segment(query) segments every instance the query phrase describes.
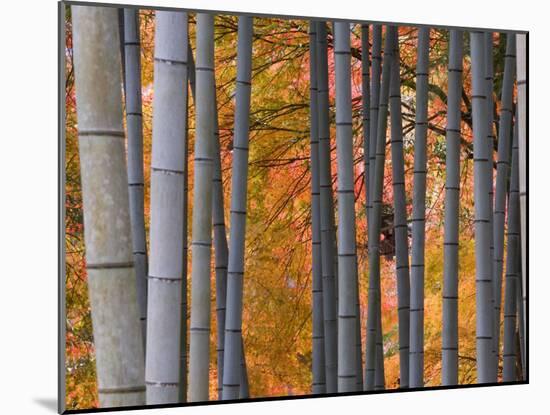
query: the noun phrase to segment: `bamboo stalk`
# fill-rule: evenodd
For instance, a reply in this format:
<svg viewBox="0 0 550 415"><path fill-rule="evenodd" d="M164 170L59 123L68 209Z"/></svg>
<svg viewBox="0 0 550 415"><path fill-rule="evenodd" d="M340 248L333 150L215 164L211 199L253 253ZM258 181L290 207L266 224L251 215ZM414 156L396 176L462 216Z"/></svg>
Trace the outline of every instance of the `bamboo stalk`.
<svg viewBox="0 0 550 415"><path fill-rule="evenodd" d="M517 322L519 281L520 265L519 256L520 242L519 195L519 178L518 147L518 126L516 122L514 126L511 171L510 186L508 204L507 252L506 263L506 277L504 309L504 318L503 381L516 381L516 362L517 358L516 345L516 326ZM510 44L510 40L515 39L512 36L508 38Z"/></svg>
<svg viewBox="0 0 550 415"><path fill-rule="evenodd" d="M497 173L495 191L495 200L493 218L493 238L494 244L493 267L494 297L495 301L494 308L494 339L496 354L497 370L499 361L500 341L500 321L502 297L501 293L502 289L503 256L504 250L504 229L507 183L509 177L511 132L512 128L513 98L513 92L515 68L515 36L507 36L507 40L503 81L499 127Z"/></svg>
<svg viewBox="0 0 550 415"><path fill-rule="evenodd" d="M338 352L337 339L337 320L335 263L333 253L335 249L334 209L332 190L330 155L330 135L329 114L327 36L326 22L318 22L317 33L318 58L317 67L318 82L319 130L319 156L320 210L321 244L323 292L324 330L325 341L326 393L337 393L337 356Z"/></svg>
<svg viewBox="0 0 550 415"><path fill-rule="evenodd" d="M144 345L145 350L146 336L147 292L147 246L145 233L144 202L143 144L142 117L141 78L140 42L139 31L139 13L137 9L124 9L124 37L125 63L125 90L126 120L128 137L127 150L128 167L127 165L130 217L132 232L132 242L138 302Z"/></svg>
<svg viewBox="0 0 550 415"><path fill-rule="evenodd" d="M477 377L478 383L485 383L494 381L494 375L492 368L493 326L492 320L494 310L491 306L492 279L490 263L490 232L489 221L491 216L487 175L490 171L487 166L489 162L487 139L487 113L485 76L484 36L483 32L471 32L470 37L472 72L472 100L474 151L474 186L475 230L476 284L476 347Z"/></svg>
<svg viewBox="0 0 550 415"><path fill-rule="evenodd" d="M320 211L319 162L319 147L317 85L317 35L315 22L310 22L309 34L310 44L310 146L311 172L311 210L312 232L312 298L313 316L312 347L313 358L312 369L312 394L326 393L325 383L326 369L325 365L324 334L324 324L322 280L321 249Z"/></svg>
<svg viewBox="0 0 550 415"><path fill-rule="evenodd" d="M198 13L197 18L196 92L196 129L194 178L192 252L191 308L190 325L189 400L193 402L209 400L209 357L210 335L210 302L211 288L210 284L212 232L212 190L214 143L215 143L213 119L215 98L214 63L214 17L210 14Z"/></svg>
<svg viewBox="0 0 550 415"><path fill-rule="evenodd" d="M370 55L369 51L370 47L369 42L369 25L364 23L361 27L361 48L362 58L361 62L362 66L362 111L363 133L363 147L364 169L365 197L365 204L367 209L369 201L370 178L369 173L370 165L370 161L369 157L371 145L370 124L371 126L370 117L371 105L370 96L371 92L370 81ZM368 208L367 211L367 223L368 221Z"/></svg>
<svg viewBox="0 0 550 415"><path fill-rule="evenodd" d="M424 387L424 291L425 247L425 215L426 195L427 149L426 143L427 135L428 84L429 66L429 37L430 33L428 28L418 28L418 42L416 76L416 103L415 126L414 174L413 189L412 233L411 266L410 337L410 369L409 387Z"/></svg>
<svg viewBox="0 0 550 415"><path fill-rule="evenodd" d="M522 309L524 313L522 324L522 330L520 334L522 349L525 352L525 333L524 331L526 326L525 315L528 311L526 302L527 288L526 282L528 277L527 268L528 257L526 249L528 236L527 221L527 147L527 115L526 111L527 101L527 34L516 34L517 60L516 59L517 68L517 91L518 121L519 167L520 212L521 242L521 255L522 259L521 268L522 281L521 285L522 299ZM527 366L523 364L524 374Z"/></svg>
<svg viewBox="0 0 550 415"><path fill-rule="evenodd" d="M94 340L97 374L97 382L100 408L145 404L143 344L140 324L133 262L127 174L125 158L121 87L121 66L116 8L72 6L74 60L80 160L86 254L86 263Z"/></svg>
<svg viewBox="0 0 550 415"><path fill-rule="evenodd" d="M357 376L356 353L357 286L355 212L354 205L353 148L351 104L351 69L350 28L348 22L335 22L334 28L336 95L336 125L338 188L337 192L338 200L338 309L338 392L356 391Z"/></svg>
<svg viewBox="0 0 550 415"><path fill-rule="evenodd" d="M189 188L188 184L189 170L188 166L189 150L189 126L187 122L184 134L184 183L183 206L183 261L182 274L180 315L181 321L180 346L179 391L179 402L184 403L187 399L187 393L188 357L187 353L188 337L187 331L188 325L187 295L188 291L187 285L188 279L188 217L189 205L188 200ZM190 42L188 42L187 54L188 72L188 79L193 99L195 99L195 67L192 50ZM186 88L187 92L185 96L185 117L188 121L189 107L189 88Z"/></svg>
<svg viewBox="0 0 550 415"><path fill-rule="evenodd" d="M183 260L182 256L184 236L183 232L185 157L185 144L184 137L188 119L184 118L186 102L186 90L181 88L178 93L172 93L176 85L186 85L188 78L187 55L187 14L179 12L157 12L156 17L155 48L155 96L153 118L153 137L151 173L150 259L149 263L146 370L147 404L179 402L180 378L179 373L181 354L181 317Z"/></svg>
<svg viewBox="0 0 550 415"><path fill-rule="evenodd" d="M366 346L367 350L366 361L366 390L373 390L376 386L380 387L383 376L383 365L376 367L377 357L377 343L380 344L382 339L381 331L380 294L380 236L383 178L385 159L385 147L387 124L390 72L393 54L392 33L396 28L388 26L386 32L382 77L378 106L379 107L377 125L376 153L375 168L371 176L373 181L371 194L372 208L368 229L369 273L367 332ZM375 377L375 371L379 373L379 378Z"/></svg>
<svg viewBox="0 0 550 415"><path fill-rule="evenodd" d="M401 100L400 65L398 40L393 40L395 46L391 72L389 99L391 123L391 145L393 200L394 204L394 233L395 237L398 310L399 347L400 388L407 388L409 377L410 295L408 235L405 183L403 139L402 123ZM394 36L398 36L396 31Z"/></svg>
<svg viewBox="0 0 550 415"><path fill-rule="evenodd" d="M485 76L486 93L487 111L487 131L488 161L486 165L487 171L485 177L488 182L489 196L489 208L490 212L488 225L489 229L489 248L490 259L494 258L494 227L493 220L494 198L493 182L494 146L495 135L494 130L494 119L493 74L493 32L484 32ZM497 381L498 363L498 344L496 341L496 333L493 333L493 337L491 349L491 354L492 358L491 362L492 378L495 383ZM491 286L491 307L493 311L496 306L496 294L495 292L496 284L495 280ZM489 271L492 278L494 278L493 261L491 260L489 264ZM491 318L495 326L495 316L493 312Z"/></svg>
<svg viewBox="0 0 550 415"><path fill-rule="evenodd" d="M238 399L241 382L242 336L242 321L245 233L246 222L249 130L250 103L251 89L252 41L253 29L252 18L240 15L238 29L237 64L237 79L235 120L233 154L231 207L230 211L231 225L228 270L225 339L225 350L223 376L223 399Z"/></svg>
<svg viewBox="0 0 550 415"><path fill-rule="evenodd" d="M460 187L460 150L461 128L461 113L460 106L462 87L463 53L463 32L458 30L450 30L447 109L446 146L445 218L444 242L443 324L442 363L442 384L448 386L458 384L458 295L459 237Z"/></svg>
<svg viewBox="0 0 550 415"><path fill-rule="evenodd" d="M227 282L228 249L224 211L224 203L223 182L221 164L220 143L218 117L218 113L216 101L216 96L214 96L214 134L215 138L214 143L214 166L212 187L213 191L213 200L212 213L214 240L215 264L216 286L216 308L217 330L217 386L218 400L222 400L224 353L226 308Z"/></svg>

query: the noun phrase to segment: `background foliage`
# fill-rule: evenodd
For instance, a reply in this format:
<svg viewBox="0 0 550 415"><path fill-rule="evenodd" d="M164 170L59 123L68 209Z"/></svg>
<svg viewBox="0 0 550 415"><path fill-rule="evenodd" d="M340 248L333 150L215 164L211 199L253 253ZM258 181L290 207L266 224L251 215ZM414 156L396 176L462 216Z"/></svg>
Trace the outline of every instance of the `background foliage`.
<svg viewBox="0 0 550 415"><path fill-rule="evenodd" d="M311 270L309 123L309 69L308 22L302 20L254 19L254 39L247 222L243 328L251 397L302 394L310 393L311 373ZM68 10L66 25L66 236L66 367L67 409L97 407L93 338L86 282L74 83L73 73L70 10ZM427 386L440 384L443 262L443 227L445 168L445 130L448 30L435 30L431 31L429 105L425 312L425 378ZM475 272L473 234L473 174L469 64L467 55L464 64L463 118L461 160L460 268L459 273L459 383L475 383ZM236 62L237 17L221 15L215 18L216 73L225 204L229 207ZM390 388L398 387L399 367L397 328L397 297L391 229L393 221L390 148L388 141L384 183L383 237L386 243L386 254L382 259L381 277L386 386ZM354 25L352 33L352 86L353 100L357 235L363 339L365 335L368 275L365 223L361 113L361 71L360 26ZM402 26L399 30L407 202L409 220L411 213L414 133L416 29ZM148 232L153 79L154 12L141 10L141 24L146 226ZM333 184L336 180L332 38L329 26L329 55ZM495 95L499 96L503 68L504 36L495 35ZM214 399L216 389L215 312L212 317L210 397ZM190 117L190 191L193 191L194 108L191 100ZM190 15L190 35L194 47L194 15ZM189 222L191 227L192 209L190 205ZM466 35L465 53L469 49ZM212 311L216 307L212 296Z"/></svg>

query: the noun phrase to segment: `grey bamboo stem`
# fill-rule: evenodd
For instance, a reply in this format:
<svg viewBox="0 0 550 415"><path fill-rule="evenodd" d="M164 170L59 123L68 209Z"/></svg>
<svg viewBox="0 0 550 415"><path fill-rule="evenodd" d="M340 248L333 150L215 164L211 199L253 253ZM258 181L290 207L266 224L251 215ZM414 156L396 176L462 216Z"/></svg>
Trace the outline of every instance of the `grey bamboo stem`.
<svg viewBox="0 0 550 415"><path fill-rule="evenodd" d="M517 380L516 371L517 350L516 345L516 330L518 306L518 295L520 280L520 263L519 259L520 241L519 192L518 134L518 127L516 122L514 129L510 184L508 203L508 214L507 247L504 309L503 368L503 381L513 381ZM509 44L511 40L516 41L513 35L507 38Z"/></svg>
<svg viewBox="0 0 550 415"><path fill-rule="evenodd" d="M240 399L249 399L249 388L248 373L246 359L244 343L241 332L241 373L240 377L239 396Z"/></svg>
<svg viewBox="0 0 550 415"><path fill-rule="evenodd" d="M361 62L362 68L362 110L363 132L363 147L364 169L365 199L365 205L368 206L369 202L369 197L370 175L369 177L370 162L369 157L371 145L370 134L370 113L371 109L370 98L371 91L370 82L370 60L369 29L369 25L365 24L361 26L361 48L362 58Z"/></svg>
<svg viewBox="0 0 550 415"><path fill-rule="evenodd" d="M522 278L521 282L522 302L521 300L524 316L528 312L526 301L527 288L526 283L528 276L526 263L528 259L526 248L528 235L527 228L527 163L527 116L526 112L527 100L527 34L516 34L517 60L517 91L518 121L519 167L520 212L521 242L521 272ZM521 325L523 328L520 334L521 339L525 339L525 335L524 331L526 322L524 318ZM522 340L522 350L525 350L525 342ZM525 364L522 370L526 370Z"/></svg>
<svg viewBox="0 0 550 415"><path fill-rule="evenodd" d="M139 32L139 14L137 9L124 9L125 77L126 118L128 141L127 146L129 206L132 231L132 243L138 302L144 345L146 340L147 290L147 248L145 232L144 205L144 179L142 114L141 81L140 41Z"/></svg>
<svg viewBox="0 0 550 415"><path fill-rule="evenodd" d="M381 67L382 59L381 55L382 43L382 25L373 25L373 39L371 93L372 93L370 100L372 104L370 118L371 116L370 133L371 145L369 148L369 178L374 174L376 161L376 145L379 107ZM376 323L376 357L374 375L375 389L383 389L385 384L383 361L383 345L381 320L381 316L379 312ZM372 204L369 199L367 202L367 223L372 209ZM372 178L370 180L370 187L369 194L373 188Z"/></svg>
<svg viewBox="0 0 550 415"><path fill-rule="evenodd" d="M484 36L483 32L471 32L470 37L472 76L472 103L474 147L474 182L475 230L476 294L476 351L477 377L478 383L494 382L494 373L492 369L493 325L493 310L491 300L492 284L490 246L491 239L489 222L491 216L487 175L489 174L487 136L487 112L485 75Z"/></svg>
<svg viewBox="0 0 550 415"><path fill-rule="evenodd" d="M494 195L493 184L494 142L495 138L494 131L494 121L493 110L494 106L493 87L493 79L494 75L493 62L493 32L484 32L484 47L486 99L487 105L487 129L488 163L486 164L487 172L484 179L488 181L489 197L489 210L490 212L488 225L489 229L489 252L491 260L489 264L489 271L492 279L494 277L493 265L494 251L494 234L493 213ZM496 383L498 368L498 346L496 334L494 331L491 349L492 360L491 361L492 378ZM494 310L496 306L496 292L495 294L496 280L491 286L491 309ZM493 321L493 326L496 330L494 312L491 317Z"/></svg>
<svg viewBox="0 0 550 415"><path fill-rule="evenodd" d="M180 385L178 394L180 403L186 402L187 398L187 377L188 373L187 366L188 357L187 353L188 337L188 314L187 303L188 291L187 287L188 277L188 219L189 205L188 201L189 187L189 170L188 166L189 152L189 124L187 121L184 137L184 184L183 207L183 257L180 316L181 320L180 343L180 358L179 379ZM193 98L195 97L195 68L192 50L190 43L188 42L187 54L188 74L188 78L189 84ZM187 92L185 96L185 112L184 116L188 121L189 107L189 88L186 88Z"/></svg>
<svg viewBox="0 0 550 415"><path fill-rule="evenodd" d="M194 164L193 224L192 231L192 262L189 375L189 400L193 402L209 400L209 357L210 335L210 306L211 286L210 282L211 266L212 222L212 186L215 133L213 120L215 103L214 60L214 17L210 14L198 13L197 18L197 46L195 74L196 78L196 132Z"/></svg>
<svg viewBox="0 0 550 415"><path fill-rule="evenodd" d="M241 364L242 346L241 342L245 236L247 197L248 156L250 103L251 93L252 37L253 31L252 18L240 15L238 28L236 105L233 153L231 206L230 212L231 226L229 249L227 292L224 363L223 378L223 399L235 399L239 397L239 391L241 380Z"/></svg>
<svg viewBox="0 0 550 415"><path fill-rule="evenodd" d="M369 129L370 144L369 145L369 167L367 189L368 194L367 201L367 223L370 219L370 213L372 209L372 197L373 185L376 157L376 147L379 104L380 90L381 63L382 35L382 25L373 25L372 63L371 68L372 74L371 78L370 95L369 102L370 100L369 116L370 120Z"/></svg>
<svg viewBox="0 0 550 415"><path fill-rule="evenodd" d="M348 392L356 390L357 377L356 352L357 287L355 210L354 205L355 201L354 192L352 119L351 104L351 70L350 27L348 22L335 22L334 27L334 41L336 92L336 136L338 183L337 187L338 203L338 348L338 392Z"/></svg>
<svg viewBox="0 0 550 415"><path fill-rule="evenodd" d="M181 345L181 317L182 289L183 263L184 219L185 142L184 138L187 125L185 115L187 100L185 87L188 79L187 54L187 14L178 12L156 12L154 85L155 93L153 112L153 135L151 175L150 261L149 265L146 372L147 404L174 403L179 401Z"/></svg>
<svg viewBox="0 0 550 415"><path fill-rule="evenodd" d="M124 132L122 119L121 70L117 9L85 6L72 6L74 60L82 191L83 196L86 261L96 360L99 406L112 407L144 404L144 355L133 263L127 173L125 163Z"/></svg>
<svg viewBox="0 0 550 415"><path fill-rule="evenodd" d="M398 41L394 39L394 53L391 74L389 98L391 126L391 144L393 199L394 205L394 227L396 258L396 266L398 309L399 349L400 388L408 388L409 372L410 288L407 215L406 202L402 121L401 100L400 67ZM396 30L394 36L398 35Z"/></svg>
<svg viewBox="0 0 550 415"><path fill-rule="evenodd" d="M214 144L214 167L212 189L213 187L213 201L212 214L214 234L215 268L216 282L216 308L217 330L217 384L218 400L222 399L225 331L227 280L228 250L225 220L224 213L224 201L223 182L221 164L220 143L218 119L217 108L216 102L214 105L214 133L215 137ZM215 95L213 100L217 101Z"/></svg>
<svg viewBox="0 0 550 415"><path fill-rule="evenodd" d="M317 44L318 48L317 57L317 71L319 139L319 156L320 210L321 245L324 325L326 378L326 393L337 393L337 321L335 263L334 258L335 244L334 213L332 189L330 154L329 98L328 75L327 34L325 22L317 22Z"/></svg>
<svg viewBox="0 0 550 415"><path fill-rule="evenodd" d="M515 69L515 36L510 34L507 38L503 81L499 127L497 173L495 191L495 200L493 218L493 241L494 245L493 260L493 290L495 302L494 307L494 341L496 352L496 364L498 370L500 344L500 326L502 281L504 246L504 231L506 198L510 161L510 146L512 127L513 101L513 93Z"/></svg>
<svg viewBox="0 0 550 415"><path fill-rule="evenodd" d="M309 36L310 42L310 148L311 170L311 205L312 239L312 312L313 317L312 344L313 361L312 366L312 394L326 393L325 381L326 371L325 367L323 298L322 283L321 244L320 213L319 160L318 108L317 95L317 43L316 22L310 22Z"/></svg>
<svg viewBox="0 0 550 415"><path fill-rule="evenodd" d="M460 151L461 129L461 112L460 107L462 87L463 53L463 32L458 30L450 30L448 81L446 143L446 165L444 231L444 270L443 293L443 327L442 360L442 384L446 386L456 385L458 381L458 294L459 237L460 185Z"/></svg>
<svg viewBox="0 0 550 415"><path fill-rule="evenodd" d="M416 101L413 192L412 227L411 272L410 331L410 368L409 387L424 387L424 295L425 229L426 184L427 166L427 120L428 98L429 52L429 28L419 28L418 33L416 80Z"/></svg>
<svg viewBox="0 0 550 415"><path fill-rule="evenodd" d="M378 114L377 127L375 168L372 175L372 191L371 196L372 206L369 221L368 236L369 270L368 305L366 351L366 375L365 384L366 390L373 390L376 386L380 387L383 376L383 360L381 367L377 357L377 344L381 343L382 338L381 327L381 318L380 267L380 237L383 178L385 159L385 150L387 126L388 105L391 68L393 52L393 33L395 27L387 26L382 75L378 105ZM375 372L380 373L376 379ZM374 66L374 54L373 56L373 68Z"/></svg>

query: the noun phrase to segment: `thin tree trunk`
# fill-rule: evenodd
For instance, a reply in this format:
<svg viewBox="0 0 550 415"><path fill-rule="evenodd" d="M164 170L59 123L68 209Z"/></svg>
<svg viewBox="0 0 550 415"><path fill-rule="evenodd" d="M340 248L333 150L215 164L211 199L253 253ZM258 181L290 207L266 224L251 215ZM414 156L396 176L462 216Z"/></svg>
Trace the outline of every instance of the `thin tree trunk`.
<svg viewBox="0 0 550 415"><path fill-rule="evenodd" d="M411 267L410 336L410 376L409 383L410 387L424 387L424 293L425 227L426 182L427 168L427 120L428 98L429 52L429 28L419 28L418 33L416 80L416 101L413 195Z"/></svg>
<svg viewBox="0 0 550 415"><path fill-rule="evenodd" d="M520 271L519 251L520 246L519 192L518 133L517 122L514 126L514 132L509 196L508 203L507 255L506 260L506 277L504 311L504 337L503 341L504 345L503 356L503 381L516 381L516 363L517 359L516 336L516 329L518 305L517 301L519 297L518 295ZM508 37L508 45L516 41L513 35ZM508 52L511 52L508 47Z"/></svg>
<svg viewBox="0 0 550 415"><path fill-rule="evenodd" d="M399 350L400 388L407 388L409 377L409 353L410 293L408 235L405 182L401 100L400 67L398 40L393 39L395 47L391 70L390 91L389 99L391 122L391 144L394 215L394 227L396 258L396 269L398 304Z"/></svg>
<svg viewBox="0 0 550 415"><path fill-rule="evenodd" d="M330 154L329 98L328 81L327 33L325 22L317 22L317 44L318 48L317 59L318 90L319 154L320 212L321 244L324 326L325 347L326 383L326 393L337 393L337 339L335 262L333 253L335 249L334 211L332 189Z"/></svg>
<svg viewBox="0 0 550 415"><path fill-rule="evenodd" d="M185 133L187 126L185 115L188 73L187 60L187 14L179 12L156 12L154 93L153 134L151 178L150 260L149 267L146 372L147 404L174 403L179 401L181 347L181 325L182 279L184 264L182 255L184 236L183 230L185 163Z"/></svg>
<svg viewBox="0 0 550 415"><path fill-rule="evenodd" d="M525 315L528 311L526 303L526 296L527 292L526 281L528 277L526 263L527 265L528 257L526 250L528 236L527 227L527 165L527 116L526 112L527 96L527 34L516 34L517 58L517 91L518 121L519 167L520 212L521 240L521 253L522 261L521 266L522 284L522 308L524 312L522 327L526 327ZM520 333L520 339L525 339L525 332ZM522 350L525 350L525 344L522 340ZM526 368L524 363L523 368L525 374Z"/></svg>
<svg viewBox="0 0 550 415"><path fill-rule="evenodd" d="M377 345L382 341L380 302L381 302L380 285L380 235L383 180L388 108L390 78L393 50L392 39L395 28L387 25L382 76L378 106L378 110L375 169L372 175L372 191L371 195L372 207L369 223L368 236L369 271L368 305L366 351L366 390L373 390L376 386L380 386L380 375L376 380L375 371L381 374L383 380L383 360L381 367L376 365L377 357Z"/></svg>
<svg viewBox="0 0 550 415"><path fill-rule="evenodd" d="M239 397L239 393L241 374L241 366L242 346L241 342L244 262L248 165L249 126L251 86L252 44L253 25L251 17L240 16L238 27L237 74L236 104L233 153L231 211L231 230L230 234L228 270L226 316L223 381L223 399L235 399Z"/></svg>
<svg viewBox="0 0 550 415"><path fill-rule="evenodd" d="M312 303L313 311L312 352L313 356L312 369L312 394L325 393L325 364L323 310L322 274L321 255L320 205L319 168L318 110L317 93L317 70L316 65L317 61L316 22L310 22L309 38L310 42L310 132L311 186L311 210L312 232Z"/></svg>
<svg viewBox="0 0 550 415"><path fill-rule="evenodd" d="M472 70L472 101L474 148L474 185L475 227L476 286L476 345L477 377L478 383L485 383L494 381L492 366L493 310L491 306L492 277L490 263L490 232L489 221L491 214L487 176L490 171L488 167L487 124L487 113L485 76L484 33L480 32L471 32L470 38Z"/></svg>
<svg viewBox="0 0 550 415"><path fill-rule="evenodd" d="M497 173L495 191L495 201L493 219L493 239L494 247L493 266L494 296L495 300L494 309L494 340L496 352L496 365L498 369L500 346L500 323L503 262L504 244L504 231L506 196L510 162L510 146L512 126L514 76L515 72L515 36L508 34L506 49L499 126Z"/></svg>
<svg viewBox="0 0 550 415"><path fill-rule="evenodd" d="M198 13L197 18L196 92L196 132L195 149L192 244L191 312L190 320L189 400L193 402L209 400L209 357L210 335L210 304L211 288L210 284L211 264L212 226L212 190L214 145L215 139L213 122L215 101L214 62L214 18L212 14Z"/></svg>
<svg viewBox="0 0 550 415"><path fill-rule="evenodd" d="M72 6L75 78L82 188L84 207L84 231L86 250L86 263L96 358L99 405L103 407L112 407L145 404L144 356L132 255L127 172L126 173L121 88L121 67L117 18L117 9L85 6Z"/></svg>
<svg viewBox="0 0 550 415"><path fill-rule="evenodd" d="M458 381L458 280L459 246L460 176L461 111L460 107L462 87L463 53L463 32L458 30L450 30L447 109L446 148L446 160L444 249L443 319L442 370L442 384L446 386L456 385Z"/></svg>
<svg viewBox="0 0 550 415"><path fill-rule="evenodd" d="M351 70L350 27L348 22L335 22L334 27L334 42L336 90L336 136L337 144L338 196L338 342L338 392L344 392L355 391L357 386L356 343L357 295L356 240L354 198L353 149L351 99Z"/></svg>
<svg viewBox="0 0 550 415"><path fill-rule="evenodd" d="M143 140L142 121L141 72L139 26L139 14L137 9L124 9L124 18L125 74L125 82L126 120L128 135L127 151L128 167L128 183L130 218L132 230L132 238L134 265L136 276L137 296L145 350L146 334L147 294L147 249L145 231L144 206Z"/></svg>

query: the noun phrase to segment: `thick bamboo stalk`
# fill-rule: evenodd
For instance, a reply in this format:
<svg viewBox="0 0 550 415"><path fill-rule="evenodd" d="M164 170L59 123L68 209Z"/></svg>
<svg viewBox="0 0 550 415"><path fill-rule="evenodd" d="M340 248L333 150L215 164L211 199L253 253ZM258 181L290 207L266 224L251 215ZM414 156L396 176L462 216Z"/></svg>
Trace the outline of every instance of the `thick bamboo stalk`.
<svg viewBox="0 0 550 415"><path fill-rule="evenodd" d="M524 331L526 325L525 314L528 313L526 302L527 287L526 282L528 277L527 268L528 255L526 249L528 235L527 228L527 159L527 116L526 112L527 100L527 34L516 34L517 60L517 94L518 116L519 170L520 208L521 244L521 253L522 261L521 266L522 284L522 308L524 313L522 325ZM525 339L525 332L521 331L520 338ZM522 350L525 350L525 344L522 340ZM522 369L526 370L525 363Z"/></svg>
<svg viewBox="0 0 550 415"><path fill-rule="evenodd" d="M252 41L253 27L252 18L240 15L238 28L237 65L237 81L232 176L232 188L230 215L231 225L228 270L225 339L225 349L223 377L223 399L235 399L239 397L239 391L241 380L241 366L242 346L241 342L244 263L248 165L249 125L251 91Z"/></svg>
<svg viewBox="0 0 550 415"><path fill-rule="evenodd" d="M312 305L313 309L312 349L313 358L312 367L312 394L326 393L325 374L324 325L322 279L321 250L320 207L319 166L319 142L318 123L317 80L317 43L316 22L310 22L309 36L310 42L310 146L311 172L311 204L312 238Z"/></svg>
<svg viewBox="0 0 550 415"><path fill-rule="evenodd" d="M146 365L147 404L174 403L179 401L181 345L181 315L184 235L183 231L185 163L185 142L184 137L187 126L185 115L187 89L183 88L188 81L187 53L187 14L179 12L156 12L154 87L155 91L153 117L153 134L151 180L150 255L148 286L147 344Z"/></svg>
<svg viewBox="0 0 550 415"><path fill-rule="evenodd" d="M401 98L400 67L398 41L394 39L395 46L391 74L389 98L391 126L391 144L393 199L394 205L394 227L396 258L396 269L398 304L399 350L400 388L407 388L409 377L409 358L410 288L408 234L405 182Z"/></svg>
<svg viewBox="0 0 550 415"><path fill-rule="evenodd" d="M196 133L194 163L194 177L192 246L192 263L189 374L189 400L193 402L209 400L209 357L210 335L210 304L211 288L210 283L211 263L212 227L212 189L214 145L215 140L213 123L215 102L214 59L214 18L212 14L198 13L197 19L196 88Z"/></svg>
<svg viewBox="0 0 550 415"><path fill-rule="evenodd" d="M498 370L500 346L500 327L502 280L504 245L504 230L507 184L509 175L510 157L510 146L512 127L513 99L513 92L515 69L515 36L510 34L507 38L503 81L499 127L497 173L495 191L495 200L493 218L493 241L494 245L493 260L493 290L495 302L494 307L494 340L496 352L496 365Z"/></svg>
<svg viewBox="0 0 550 415"><path fill-rule="evenodd" d="M518 298L520 271L519 251L520 247L519 186L518 139L518 127L516 122L514 128L510 184L508 203L507 255L506 260L505 296L504 303L503 374L503 381L516 381L516 362L517 358L516 337L516 329L518 306ZM508 44L516 41L513 35L508 38Z"/></svg>
<svg viewBox="0 0 550 415"><path fill-rule="evenodd" d="M146 340L147 290L147 248L145 232L144 205L143 139L142 122L141 77L140 43L139 30L139 14L137 9L124 9L124 19L125 75L126 120L128 137L127 150L128 168L128 183L130 218L132 230L132 243L138 302L144 345Z"/></svg>
<svg viewBox="0 0 550 415"><path fill-rule="evenodd" d="M444 233L444 271L443 294L443 327L442 360L442 384L446 386L458 384L458 280L459 246L460 176L461 111L460 107L462 87L463 53L463 32L458 30L450 30L448 78L447 111L446 144L445 218Z"/></svg>
<svg viewBox="0 0 550 415"><path fill-rule="evenodd" d="M321 244L324 326L325 345L326 385L326 393L337 393L337 321L335 263L334 259L335 243L334 214L330 157L329 93L328 83L327 31L325 22L318 22L317 32L318 60L317 65L318 86L319 157L320 209Z"/></svg>
<svg viewBox="0 0 550 415"><path fill-rule="evenodd" d="M413 198L412 221L411 277L410 326L410 369L409 387L424 387L424 293L425 227L426 183L427 167L427 120L428 98L429 52L429 37L430 33L428 28L419 28L418 34L416 81L415 145L414 158Z"/></svg>
<svg viewBox="0 0 550 415"><path fill-rule="evenodd" d="M365 384L366 390L373 390L376 386L380 386L383 378L383 365L376 367L377 355L377 343L381 344L382 336L381 332L380 293L380 252L379 248L380 240L381 213L386 136L390 79L393 50L392 40L394 27L388 26L386 32L386 39L379 99L378 104L379 109L378 113L377 128L375 169L372 175L372 191L371 195L372 207L368 232L369 272L368 303L366 352L366 375ZM382 375L375 379L375 370Z"/></svg>
<svg viewBox="0 0 550 415"><path fill-rule="evenodd" d="M356 352L357 287L355 211L354 207L355 199L354 195L353 148L351 100L351 70L350 27L348 22L336 22L333 27L334 37L334 42L336 90L336 137L338 182L337 186L338 204L338 348L338 392L347 392L356 390L357 377Z"/></svg>
<svg viewBox="0 0 550 415"><path fill-rule="evenodd" d="M83 196L86 261L96 360L99 406L112 407L145 404L144 356L133 264L127 173L125 163L124 134L122 119L121 68L117 19L117 9L85 6L72 6L74 60L82 191Z"/></svg>
<svg viewBox="0 0 550 415"><path fill-rule="evenodd" d="M487 130L487 113L485 76L484 33L480 32L471 32L470 37L472 73L472 103L474 147L474 181L475 231L476 283L476 349L477 377L478 383L494 382L494 375L492 368L493 324L493 310L491 302L492 280L490 261L490 232L489 221L491 216L487 176L490 171L487 167L488 161Z"/></svg>

